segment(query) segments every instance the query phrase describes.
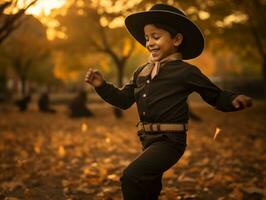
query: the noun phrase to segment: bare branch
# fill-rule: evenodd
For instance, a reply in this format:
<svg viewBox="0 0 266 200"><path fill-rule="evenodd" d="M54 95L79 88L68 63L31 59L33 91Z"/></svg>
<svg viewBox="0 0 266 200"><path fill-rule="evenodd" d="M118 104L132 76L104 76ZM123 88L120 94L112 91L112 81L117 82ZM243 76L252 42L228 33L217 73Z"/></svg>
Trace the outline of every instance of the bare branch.
<svg viewBox="0 0 266 200"><path fill-rule="evenodd" d="M25 11L31 6L35 4L38 0L33 0L32 2L28 4L25 8L19 10L16 14L4 15L3 13L6 8L12 4L12 1L7 2L0 5L0 20L3 20L3 22L0 28L0 44L17 28L18 28L20 24L18 25L16 25L16 24L20 18L24 15ZM13 3L17 4L17 0Z"/></svg>
<svg viewBox="0 0 266 200"><path fill-rule="evenodd" d="M0 4L0 16L1 16L6 8L11 5L11 1L9 2L7 2Z"/></svg>
<svg viewBox="0 0 266 200"><path fill-rule="evenodd" d="M27 5L29 6L26 6L25 10L26 10L37 2L39 0L33 0L32 2Z"/></svg>

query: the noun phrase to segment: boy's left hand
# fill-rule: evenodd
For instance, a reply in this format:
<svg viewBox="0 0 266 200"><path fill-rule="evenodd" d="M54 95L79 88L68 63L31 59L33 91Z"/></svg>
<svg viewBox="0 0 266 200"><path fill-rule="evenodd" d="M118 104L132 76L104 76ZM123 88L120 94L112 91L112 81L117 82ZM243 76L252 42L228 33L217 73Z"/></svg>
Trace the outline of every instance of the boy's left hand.
<svg viewBox="0 0 266 200"><path fill-rule="evenodd" d="M239 95L237 96L233 99L232 103L235 108L239 110L249 107L253 106L252 105L252 99L250 97L243 95Z"/></svg>

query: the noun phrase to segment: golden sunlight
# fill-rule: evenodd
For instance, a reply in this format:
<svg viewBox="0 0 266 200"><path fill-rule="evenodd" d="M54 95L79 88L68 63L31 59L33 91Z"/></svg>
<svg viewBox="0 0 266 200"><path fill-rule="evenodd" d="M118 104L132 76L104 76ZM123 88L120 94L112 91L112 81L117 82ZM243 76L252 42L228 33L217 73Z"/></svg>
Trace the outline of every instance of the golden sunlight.
<svg viewBox="0 0 266 200"><path fill-rule="evenodd" d="M59 8L63 6L66 2L66 0L39 0L25 12L28 14L31 14L35 16L38 16L43 15L47 16L51 13L52 9ZM29 1L21 0L18 1L18 6L20 7L24 7L25 5L25 4L29 3Z"/></svg>
<svg viewBox="0 0 266 200"><path fill-rule="evenodd" d="M57 31L54 29L60 25L58 21L54 19L52 15L51 16L53 8L54 9L58 9L62 8L66 5L68 1L66 0L38 0L35 4L28 8L26 12L28 14L34 15L37 18L44 24L47 26L47 36L48 40L52 40L57 37L62 39L66 38L66 35L61 31ZM18 0L17 6L20 8L23 8L27 6L33 0Z"/></svg>

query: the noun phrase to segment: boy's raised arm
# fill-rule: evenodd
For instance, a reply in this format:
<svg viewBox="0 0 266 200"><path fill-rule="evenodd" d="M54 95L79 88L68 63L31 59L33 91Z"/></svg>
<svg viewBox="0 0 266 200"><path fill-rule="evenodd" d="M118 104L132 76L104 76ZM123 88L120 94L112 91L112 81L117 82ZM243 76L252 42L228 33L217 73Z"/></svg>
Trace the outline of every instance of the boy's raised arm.
<svg viewBox="0 0 266 200"><path fill-rule="evenodd" d="M86 82L93 86L100 97L107 102L112 105L118 107L122 109L126 109L130 107L135 101L134 94L134 85L133 80L131 80L121 88L117 88L112 84L105 81L102 75L99 71L90 68L87 72L85 78L85 82Z"/></svg>

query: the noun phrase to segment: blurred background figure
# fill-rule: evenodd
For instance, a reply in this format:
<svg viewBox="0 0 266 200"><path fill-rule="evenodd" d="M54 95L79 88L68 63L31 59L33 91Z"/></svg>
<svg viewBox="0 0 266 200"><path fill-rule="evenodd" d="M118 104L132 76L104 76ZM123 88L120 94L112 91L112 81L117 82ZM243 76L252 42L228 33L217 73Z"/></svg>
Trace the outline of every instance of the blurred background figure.
<svg viewBox="0 0 266 200"><path fill-rule="evenodd" d="M70 102L69 107L70 113L70 117L92 117L93 115L93 113L88 109L86 105L87 99L87 95L85 91L84 90L80 90L80 91L76 97Z"/></svg>
<svg viewBox="0 0 266 200"><path fill-rule="evenodd" d="M40 96L38 100L38 107L40 112L56 113L56 110L50 107L50 100L48 91L43 91Z"/></svg>
<svg viewBox="0 0 266 200"><path fill-rule="evenodd" d="M29 92L28 94L22 97L22 98L15 101L15 105L20 109L18 110L22 112L27 111L29 103L31 102L31 95Z"/></svg>

